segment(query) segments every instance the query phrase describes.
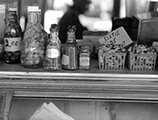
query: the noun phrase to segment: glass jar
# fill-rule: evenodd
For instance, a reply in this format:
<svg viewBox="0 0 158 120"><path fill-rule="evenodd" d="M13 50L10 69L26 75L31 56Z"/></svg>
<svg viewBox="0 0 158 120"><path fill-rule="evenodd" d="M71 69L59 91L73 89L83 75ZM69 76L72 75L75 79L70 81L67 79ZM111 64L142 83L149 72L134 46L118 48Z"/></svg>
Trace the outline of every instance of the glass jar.
<svg viewBox="0 0 158 120"><path fill-rule="evenodd" d="M15 8L9 8L8 11L6 18L6 25L4 35L4 61L7 63L12 64L16 63L20 63L20 48L22 36L22 32L18 19L17 13L17 9Z"/></svg>
<svg viewBox="0 0 158 120"><path fill-rule="evenodd" d="M59 32L59 26L56 24L52 24L50 30L50 38L48 39L48 43L46 49L46 54L44 64L44 69L49 70L60 70L61 68L61 50L60 52L61 43L58 36Z"/></svg>
<svg viewBox="0 0 158 120"><path fill-rule="evenodd" d="M30 7L29 5L28 10L28 21L24 34L24 36L21 47L21 63L24 67L35 68L43 67L43 64L45 52L45 34L41 25L41 10L36 7Z"/></svg>
<svg viewBox="0 0 158 120"><path fill-rule="evenodd" d="M86 45L82 45L84 46L81 46L81 48L79 56L79 68L85 70L91 69L90 68L90 46Z"/></svg>
<svg viewBox="0 0 158 120"><path fill-rule="evenodd" d="M69 24L67 34L67 40L62 51L63 51L62 56L62 68L65 69L70 70L74 70L78 69L78 65L79 67L78 62L79 52L78 45L76 41L75 34L76 30L76 26L74 25L75 26L70 26Z"/></svg>

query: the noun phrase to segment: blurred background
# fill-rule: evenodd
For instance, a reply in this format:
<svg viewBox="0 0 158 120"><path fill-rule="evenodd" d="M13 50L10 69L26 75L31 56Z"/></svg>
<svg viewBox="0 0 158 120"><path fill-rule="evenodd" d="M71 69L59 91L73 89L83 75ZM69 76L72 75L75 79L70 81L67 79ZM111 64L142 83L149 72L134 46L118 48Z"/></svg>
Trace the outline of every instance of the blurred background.
<svg viewBox="0 0 158 120"><path fill-rule="evenodd" d="M141 13L149 11L156 11L157 9L157 4L158 0L91 0L92 1L92 5L91 3L89 10L85 15L81 15L80 18L82 24L92 31L111 31L112 27L112 19L116 17L122 18L125 17L130 17L134 14ZM44 27L44 28L49 34L49 30L50 24L54 23L58 23L60 19L66 10L69 4L70 5L73 3L72 0L18 0L19 2L19 12L20 16L24 15L25 17L27 13L27 6L32 5L39 5L42 10L42 23ZM0 0L3 1L7 1L5 0Z"/></svg>

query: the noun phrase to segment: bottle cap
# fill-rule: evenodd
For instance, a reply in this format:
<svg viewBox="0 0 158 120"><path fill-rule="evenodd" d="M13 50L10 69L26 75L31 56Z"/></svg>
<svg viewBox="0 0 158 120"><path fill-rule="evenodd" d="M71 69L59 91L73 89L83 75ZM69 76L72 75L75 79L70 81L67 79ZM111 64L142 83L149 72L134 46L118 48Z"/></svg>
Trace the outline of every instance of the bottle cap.
<svg viewBox="0 0 158 120"><path fill-rule="evenodd" d="M81 47L81 51L84 52L90 52L90 46L88 45L84 45L82 46Z"/></svg>
<svg viewBox="0 0 158 120"><path fill-rule="evenodd" d="M50 31L51 32L60 30L59 29L59 25L55 24L51 24Z"/></svg>
<svg viewBox="0 0 158 120"><path fill-rule="evenodd" d="M39 6L28 6L28 12L38 12L39 10Z"/></svg>

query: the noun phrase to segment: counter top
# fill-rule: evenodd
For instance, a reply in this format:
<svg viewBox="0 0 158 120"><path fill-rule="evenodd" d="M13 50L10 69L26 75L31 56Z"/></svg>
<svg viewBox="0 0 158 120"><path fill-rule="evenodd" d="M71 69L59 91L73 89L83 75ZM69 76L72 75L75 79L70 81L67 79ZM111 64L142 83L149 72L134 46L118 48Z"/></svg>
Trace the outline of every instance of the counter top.
<svg viewBox="0 0 158 120"><path fill-rule="evenodd" d="M53 97L59 99L77 99L96 100L119 101L132 101L138 102L136 101L143 102L158 102L158 72L157 70L149 72L133 72L126 68L120 71L106 71L98 69L97 61L93 61L90 70L81 70L69 71L65 70L57 71L47 71L42 68L36 69L25 68L19 64L6 64L0 61L0 90L14 90L14 97Z"/></svg>

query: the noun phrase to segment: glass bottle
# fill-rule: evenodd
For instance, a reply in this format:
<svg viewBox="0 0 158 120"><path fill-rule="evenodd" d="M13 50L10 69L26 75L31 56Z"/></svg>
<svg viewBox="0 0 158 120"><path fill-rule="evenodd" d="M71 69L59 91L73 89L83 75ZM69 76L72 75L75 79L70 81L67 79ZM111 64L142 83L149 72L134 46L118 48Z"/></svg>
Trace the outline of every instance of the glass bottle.
<svg viewBox="0 0 158 120"><path fill-rule="evenodd" d="M65 46L64 44L64 49L61 51L63 51L62 54L62 68L65 69L70 70L74 70L78 69L78 60L79 54L78 56L79 52L78 45L76 41L75 34L76 28L75 24L74 26L70 26L69 24L67 34L67 40Z"/></svg>
<svg viewBox="0 0 158 120"><path fill-rule="evenodd" d="M61 43L58 36L59 32L59 26L56 24L52 24L50 30L50 38L48 39L48 43L46 49L46 54L44 64L44 69L49 70L60 70L61 68L61 53L60 49L61 47Z"/></svg>
<svg viewBox="0 0 158 120"><path fill-rule="evenodd" d="M33 6L29 6L28 9L28 20L24 34L24 36L21 47L21 63L24 67L35 68L43 67L43 64L45 52L45 34L41 25L41 10L37 8L39 7Z"/></svg>
<svg viewBox="0 0 158 120"><path fill-rule="evenodd" d="M17 9L18 8L9 8L8 11L6 18L6 25L4 35L4 61L7 63L12 64L16 63L20 63L20 51L22 36L22 31L18 20Z"/></svg>
<svg viewBox="0 0 158 120"><path fill-rule="evenodd" d="M90 46L86 45L82 45L84 46L81 46L81 48L79 56L79 68L85 70L91 69L90 68Z"/></svg>

